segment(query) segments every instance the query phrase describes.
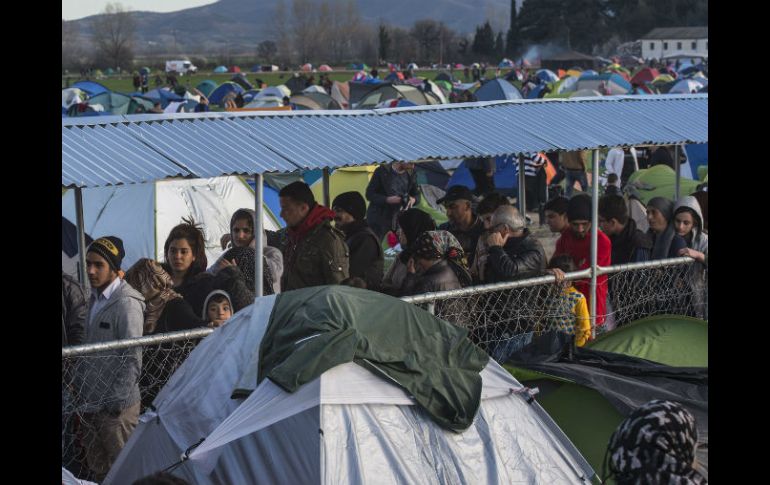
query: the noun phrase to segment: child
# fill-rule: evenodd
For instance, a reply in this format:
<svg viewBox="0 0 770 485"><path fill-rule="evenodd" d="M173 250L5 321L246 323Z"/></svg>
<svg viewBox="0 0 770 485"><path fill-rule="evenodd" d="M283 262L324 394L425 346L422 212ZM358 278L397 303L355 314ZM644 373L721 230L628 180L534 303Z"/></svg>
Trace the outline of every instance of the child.
<svg viewBox="0 0 770 485"><path fill-rule="evenodd" d="M584 346L591 336L590 317L585 296L575 288L571 281L564 281L564 287L560 296L551 301L547 302L548 309L547 320L547 330L555 329L561 332L575 336L575 342L578 347ZM566 273L575 271L575 266L570 255L561 255L553 258L547 267L551 269L557 268Z"/></svg>
<svg viewBox="0 0 770 485"><path fill-rule="evenodd" d="M622 195L620 188L620 183L618 177L618 175L614 173L610 173L607 177L607 183L605 187L604 195Z"/></svg>
<svg viewBox="0 0 770 485"><path fill-rule="evenodd" d="M216 328L222 326L232 315L232 304L229 296L226 291L218 290L213 290L207 297L203 307L204 309L202 317L205 320L211 322L209 326Z"/></svg>

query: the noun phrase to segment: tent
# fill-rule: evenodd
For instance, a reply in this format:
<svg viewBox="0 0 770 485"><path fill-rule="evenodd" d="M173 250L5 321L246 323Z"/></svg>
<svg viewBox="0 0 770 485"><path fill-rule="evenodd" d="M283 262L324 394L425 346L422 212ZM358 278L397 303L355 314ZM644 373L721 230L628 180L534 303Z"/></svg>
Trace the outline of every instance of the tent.
<svg viewBox="0 0 770 485"><path fill-rule="evenodd" d="M499 156L495 158L496 164L496 168L494 179L496 191L507 196L518 196L518 179L517 170L518 158L514 156ZM463 185L474 191L476 186L472 176L464 161L463 163L455 170L446 186L447 191L451 187L457 185ZM549 159L547 171L548 176L546 181L550 182L556 172Z"/></svg>
<svg viewBox="0 0 770 485"><path fill-rule="evenodd" d="M499 68L511 68L515 67L515 66L514 62L509 59L505 58L498 65Z"/></svg>
<svg viewBox="0 0 770 485"><path fill-rule="evenodd" d="M90 97L87 102L90 106L101 105L104 111L105 111L115 115L122 115L129 114L129 110L133 108L133 112L140 103L134 102L133 106L131 104L132 100L131 97L120 93L110 92L105 92L100 94Z"/></svg>
<svg viewBox="0 0 770 485"><path fill-rule="evenodd" d="M559 94L571 92L576 90L577 83L579 78L575 76L569 76L560 80L554 84L552 94ZM545 96L548 97L548 95Z"/></svg>
<svg viewBox="0 0 770 485"><path fill-rule="evenodd" d="M262 70L262 66L258 64L251 67L250 72L254 73L257 72L261 72Z"/></svg>
<svg viewBox="0 0 770 485"><path fill-rule="evenodd" d="M290 91L289 95L294 94L299 94L303 92L308 86L307 79L304 75L294 75L288 79L285 83L286 88Z"/></svg>
<svg viewBox="0 0 770 485"><path fill-rule="evenodd" d="M331 97L339 104L342 109L347 109L350 107L349 104L350 90L348 82L346 80L345 82L333 81L331 92Z"/></svg>
<svg viewBox="0 0 770 485"><path fill-rule="evenodd" d="M364 96L359 103L354 106L357 109L372 109L383 101L397 99L406 99L418 105L439 104L438 100L429 98L425 93L416 87L407 85L400 85L382 84ZM440 90L437 86L436 90Z"/></svg>
<svg viewBox="0 0 770 485"><path fill-rule="evenodd" d="M435 80L434 83L439 86L442 90L445 96L446 95L451 92L452 92L453 88L453 86L451 82L443 80Z"/></svg>
<svg viewBox="0 0 770 485"><path fill-rule="evenodd" d="M572 361L551 351L561 348L548 341L534 343L527 349L515 355L504 367L526 386L539 388L540 392L536 398L594 468L601 469L609 438L626 415L640 405L653 399L666 399L680 402L695 415L701 441L707 446L700 446L697 454L699 467L707 474L708 460L708 387L707 350L707 323L687 317L663 315L650 317L622 326L576 351ZM528 354L525 361L515 360L522 359L524 351Z"/></svg>
<svg viewBox="0 0 770 485"><path fill-rule="evenodd" d="M322 64L318 69L318 71L323 72L332 72L333 70L331 67L326 64Z"/></svg>
<svg viewBox="0 0 770 485"><path fill-rule="evenodd" d="M698 92L704 85L693 79L681 79L674 84L668 92L669 94L678 93L683 93L688 94L693 92Z"/></svg>
<svg viewBox="0 0 770 485"><path fill-rule="evenodd" d="M603 94L602 90L602 86L612 95L626 94L630 91L632 87L630 83L618 74L614 73L609 73L591 76L586 76L585 73L579 78L577 85L577 90L588 89L596 90Z"/></svg>
<svg viewBox="0 0 770 485"><path fill-rule="evenodd" d="M415 63L409 63L407 67L408 70L418 70L419 68L417 64Z"/></svg>
<svg viewBox="0 0 770 485"><path fill-rule="evenodd" d="M697 180L702 179L699 175L700 167L708 167L708 143L704 144L689 144L685 145L685 152L692 175L692 179Z"/></svg>
<svg viewBox="0 0 770 485"><path fill-rule="evenodd" d="M439 85L438 85L433 81L426 79L422 85L422 89L426 95L426 99L428 100L428 104L448 104L449 102L446 97L446 95ZM435 96L437 102L432 102L430 95Z"/></svg>
<svg viewBox="0 0 770 485"><path fill-rule="evenodd" d="M219 66L215 68L213 72L216 73L224 73L228 72L228 70L226 66Z"/></svg>
<svg viewBox="0 0 770 485"><path fill-rule="evenodd" d="M628 185L636 181L655 187L653 190L647 190L639 189L638 191L640 198L645 205L654 197L660 196L674 201L676 179L674 170L670 167L666 165L658 165L645 169L641 169L635 172L628 178ZM680 180L680 194L685 195L696 191L697 186L702 182L682 177Z"/></svg>
<svg viewBox="0 0 770 485"><path fill-rule="evenodd" d="M78 275L79 254L77 238L78 238L76 225L66 218L62 217L61 227L62 231L62 271L77 279ZM93 240L93 239L87 232L85 235L85 243L87 247Z"/></svg>
<svg viewBox="0 0 770 485"><path fill-rule="evenodd" d="M239 73L241 72L241 68L239 66L235 66L235 65L230 68L229 72L235 73Z"/></svg>
<svg viewBox="0 0 770 485"><path fill-rule="evenodd" d="M173 92L169 89L164 87L165 88L157 88L149 91L142 96L154 102L160 102L163 109L171 102L178 102L183 100L183 97Z"/></svg>
<svg viewBox="0 0 770 485"><path fill-rule="evenodd" d="M388 74L388 75L384 77L384 81L391 82L395 82L402 81L404 80L404 76L402 72L398 71L393 71Z"/></svg>
<svg viewBox="0 0 770 485"><path fill-rule="evenodd" d="M241 86L245 90L255 89L253 88L255 87L251 84L243 73L239 72L231 78L231 82L233 82Z"/></svg>
<svg viewBox="0 0 770 485"><path fill-rule="evenodd" d="M67 109L74 104L82 103L86 98L87 94L78 88L66 88L62 90L62 108Z"/></svg>
<svg viewBox="0 0 770 485"><path fill-rule="evenodd" d="M406 302L374 292L337 285L311 288L261 298L202 340L153 401L155 409L144 414L103 483L107 485L129 484L138 478L177 463L187 449L189 458L172 472L194 484L301 483L589 483L595 473L538 404L529 404L529 392L492 360L478 373L468 370L468 380L481 376L479 405L472 424L460 433L443 429L399 384L371 362L346 362L321 370L320 375L289 392L268 378L257 383L257 365L261 360L258 350L271 335L273 320L284 321L275 315L306 315L319 321L340 323L361 321L368 312L377 311L384 328L392 329L394 341L403 341L411 331L419 342L425 340L419 329L426 325L443 329L430 337L440 344L458 331L449 324ZM442 370L446 386L464 396L456 378L460 371L453 368ZM232 398L233 390L245 387L250 393L246 399ZM307 338L288 357L301 353ZM311 345L323 341L323 337L310 340Z"/></svg>
<svg viewBox="0 0 770 485"><path fill-rule="evenodd" d="M590 69L583 71L582 72L579 76L579 78L595 76L599 74L597 71Z"/></svg>
<svg viewBox="0 0 770 485"><path fill-rule="evenodd" d="M575 92L570 93L569 97L576 97L574 98L583 97L589 97L602 96L601 93L593 89L582 89L578 90L573 91Z"/></svg>
<svg viewBox="0 0 770 485"><path fill-rule="evenodd" d="M559 77L552 71L547 69L541 69L536 72L536 77L544 82L549 83L558 81Z"/></svg>
<svg viewBox="0 0 770 485"><path fill-rule="evenodd" d="M519 91L509 82L502 79L493 79L493 80L486 82L480 87L474 93L478 101L506 100L523 99L523 97Z"/></svg>
<svg viewBox="0 0 770 485"><path fill-rule="evenodd" d="M457 81L454 76L450 73L446 71L442 71L435 77L435 81L446 81L450 83L450 84L455 82Z"/></svg>
<svg viewBox="0 0 770 485"><path fill-rule="evenodd" d="M224 101L226 96L233 92L236 95L245 91L240 85L232 82L225 82L218 86L208 97L210 104L221 105Z"/></svg>
<svg viewBox="0 0 770 485"><path fill-rule="evenodd" d="M302 65L300 69L304 72L310 72L314 69L313 68L312 64L308 63L305 63L307 64Z"/></svg>
<svg viewBox="0 0 770 485"><path fill-rule="evenodd" d="M254 98L254 99L266 97L277 97L281 99L285 96L287 96L286 92L277 86L271 86L264 89L259 92Z"/></svg>
<svg viewBox="0 0 770 485"><path fill-rule="evenodd" d="M125 270L142 257L163 261L163 245L170 230L184 218L191 216L205 228L206 252L209 262L213 263L222 253L220 236L229 232L229 223L232 213L239 208L253 208L255 204L254 193L238 175L206 179L170 179L144 184L135 184L117 187L111 186L83 189L83 203L85 230L95 237L114 235L123 239L126 253L123 265ZM68 190L62 194L62 216L75 221L74 191ZM264 223L266 229L275 230L280 227L276 219L266 207Z"/></svg>
<svg viewBox="0 0 770 485"><path fill-rule="evenodd" d="M72 88L77 88L86 93L90 96L92 96L111 91L106 87L98 82L90 81L79 81L69 86Z"/></svg>
<svg viewBox="0 0 770 485"><path fill-rule="evenodd" d="M355 63L351 63L347 68L351 70L366 71L370 70L370 67L364 63L358 63L360 64Z"/></svg>
<svg viewBox="0 0 770 485"><path fill-rule="evenodd" d="M195 87L205 96L208 97L218 86L216 82L212 80L204 80Z"/></svg>
<svg viewBox="0 0 770 485"><path fill-rule="evenodd" d="M643 85L649 82L651 82L660 75L657 69L646 67L636 73L631 79L631 84Z"/></svg>
<svg viewBox="0 0 770 485"><path fill-rule="evenodd" d="M275 108L284 106L283 98L274 96L254 96L251 100L246 102L243 108Z"/></svg>
<svg viewBox="0 0 770 485"><path fill-rule="evenodd" d="M314 93L327 94L325 89L321 86L317 85L312 85L302 90L302 94Z"/></svg>
<svg viewBox="0 0 770 485"><path fill-rule="evenodd" d="M341 109L338 103L330 96L324 93L312 92L307 94L295 95L290 98L291 103L297 106L297 109L324 110L330 110Z"/></svg>

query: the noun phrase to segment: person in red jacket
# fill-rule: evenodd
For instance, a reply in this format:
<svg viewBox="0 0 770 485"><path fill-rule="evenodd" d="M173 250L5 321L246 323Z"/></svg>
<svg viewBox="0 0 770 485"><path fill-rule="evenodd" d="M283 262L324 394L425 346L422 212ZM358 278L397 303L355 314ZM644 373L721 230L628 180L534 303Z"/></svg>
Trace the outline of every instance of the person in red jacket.
<svg viewBox="0 0 770 485"><path fill-rule="evenodd" d="M557 241L553 257L566 254L571 256L578 271L591 267L591 250L591 197L585 194L579 194L572 197L569 201L567 212L569 226L568 230L564 231ZM597 331L603 330L607 307L607 275L601 275L597 277L596 299L596 321ZM597 265L603 267L611 265L611 241L601 230L597 230ZM587 303L590 309L590 279L575 280L574 287L586 297ZM550 270L556 275L557 279L563 278L564 273L559 270Z"/></svg>

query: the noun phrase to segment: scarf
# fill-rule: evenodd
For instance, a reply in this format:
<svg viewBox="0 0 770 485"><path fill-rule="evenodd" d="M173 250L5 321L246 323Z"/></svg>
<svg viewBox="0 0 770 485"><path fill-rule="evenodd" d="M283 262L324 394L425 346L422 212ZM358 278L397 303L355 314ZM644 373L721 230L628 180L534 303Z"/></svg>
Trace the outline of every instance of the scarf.
<svg viewBox="0 0 770 485"><path fill-rule="evenodd" d="M407 243L399 257L402 263L406 264L413 254L412 250L417 239L423 232L436 230L436 226L434 221L428 213L416 208L412 208L400 213L398 217L398 225L404 233L407 241Z"/></svg>
<svg viewBox="0 0 770 485"><path fill-rule="evenodd" d="M676 233L672 222L673 218L673 202L663 197L653 197L646 206L655 208L663 215L667 222L667 226L664 232L660 234L656 234L650 229L654 242L651 256L653 260L667 259L670 247Z"/></svg>
<svg viewBox="0 0 770 485"><path fill-rule="evenodd" d="M415 257L431 260L443 259L447 261L463 287L470 285L472 281L467 265L464 252L459 242L453 234L448 231L438 230L436 231L425 231L418 238L415 244L413 253Z"/></svg>
<svg viewBox="0 0 770 485"><path fill-rule="evenodd" d="M326 207L319 204L316 204L309 212L303 221L298 226L288 229L287 233L290 241L296 245L313 229L327 220L333 220L335 213Z"/></svg>
<svg viewBox="0 0 770 485"><path fill-rule="evenodd" d="M142 258L133 265L125 274L125 281L142 294L145 298L146 307L143 333L147 335L153 332L165 306L168 301L182 297L173 288L173 281L170 275L154 260Z"/></svg>

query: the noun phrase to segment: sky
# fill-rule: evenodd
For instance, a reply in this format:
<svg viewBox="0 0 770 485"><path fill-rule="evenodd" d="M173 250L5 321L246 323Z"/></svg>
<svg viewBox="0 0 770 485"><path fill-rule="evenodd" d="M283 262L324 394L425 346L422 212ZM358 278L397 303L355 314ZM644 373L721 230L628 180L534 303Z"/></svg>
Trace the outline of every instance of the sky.
<svg viewBox="0 0 770 485"><path fill-rule="evenodd" d="M168 12L180 10L204 5L214 3L214 0L112 0L122 4L126 8L130 10L137 11ZM73 20L97 14L103 11L105 7L111 0L62 0L62 18L65 20Z"/></svg>

